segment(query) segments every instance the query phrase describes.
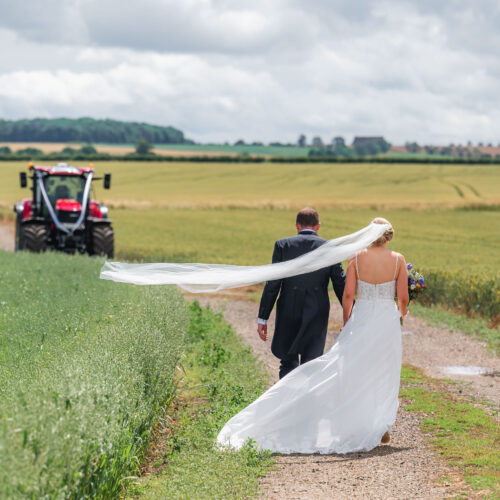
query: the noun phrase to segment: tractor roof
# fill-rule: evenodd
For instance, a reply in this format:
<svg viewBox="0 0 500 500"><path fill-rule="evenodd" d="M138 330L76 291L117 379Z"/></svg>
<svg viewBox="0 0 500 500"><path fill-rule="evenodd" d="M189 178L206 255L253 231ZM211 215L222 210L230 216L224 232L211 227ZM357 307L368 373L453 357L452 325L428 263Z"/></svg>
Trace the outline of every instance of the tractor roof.
<svg viewBox="0 0 500 500"><path fill-rule="evenodd" d="M77 167L71 166L65 163L60 163L55 166L35 166L29 163L29 168L32 169L46 172L51 175L74 175L79 176L89 172L93 171L93 166L85 167Z"/></svg>

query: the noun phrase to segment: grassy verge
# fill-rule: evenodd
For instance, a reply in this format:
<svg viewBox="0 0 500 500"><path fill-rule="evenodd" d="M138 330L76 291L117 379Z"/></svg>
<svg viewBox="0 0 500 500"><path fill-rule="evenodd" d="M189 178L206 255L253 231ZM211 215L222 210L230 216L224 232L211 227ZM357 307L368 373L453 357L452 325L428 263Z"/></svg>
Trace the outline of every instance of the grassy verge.
<svg viewBox="0 0 500 500"><path fill-rule="evenodd" d="M421 426L424 431L431 433L430 444L451 466L457 467L466 482L483 497L492 499L500 498L500 430L497 422L483 408L476 406L466 398L453 395L446 391L446 384L425 376L417 369L405 365L402 370L402 387L399 395L403 398L403 407L408 411L417 412L424 416Z"/></svg>
<svg viewBox="0 0 500 500"><path fill-rule="evenodd" d="M411 303L411 313L423 318L430 324L438 327L447 328L453 331L460 331L476 339L487 343L489 349L496 355L500 355L500 332L498 328L490 328L488 320L480 317L473 319L461 314L445 309L441 305L423 306L417 303Z"/></svg>
<svg viewBox="0 0 500 500"><path fill-rule="evenodd" d="M269 454L256 451L250 444L237 452L220 451L214 447L215 439L224 422L262 393L266 386L265 372L256 359L224 320L221 314L216 314L194 302L191 307L191 322L188 330L186 354L182 360L183 374L180 380L180 390L166 417L171 434L154 443L152 455L149 460L155 473L145 477L127 491L130 498L178 499L193 498L250 498L258 494L258 477L265 474L273 462Z"/></svg>
<svg viewBox="0 0 500 500"><path fill-rule="evenodd" d="M0 275L2 279L0 290L0 498L114 498L124 491L125 477L138 473L138 465L164 402L171 392L173 371L182 349L188 317L182 296L174 289L125 286L97 279L101 260L50 253L40 255L21 253L14 254L0 251Z"/></svg>

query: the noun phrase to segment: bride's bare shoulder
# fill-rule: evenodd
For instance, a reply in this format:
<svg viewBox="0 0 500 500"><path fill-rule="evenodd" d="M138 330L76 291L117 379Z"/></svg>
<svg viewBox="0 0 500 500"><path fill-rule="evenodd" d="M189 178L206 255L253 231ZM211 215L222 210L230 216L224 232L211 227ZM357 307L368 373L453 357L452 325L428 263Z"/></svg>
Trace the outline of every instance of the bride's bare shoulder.
<svg viewBox="0 0 500 500"><path fill-rule="evenodd" d="M398 269L401 269L402 267L406 267L406 262L405 258L403 254L398 252L392 251L392 255L396 258L397 258L397 263Z"/></svg>

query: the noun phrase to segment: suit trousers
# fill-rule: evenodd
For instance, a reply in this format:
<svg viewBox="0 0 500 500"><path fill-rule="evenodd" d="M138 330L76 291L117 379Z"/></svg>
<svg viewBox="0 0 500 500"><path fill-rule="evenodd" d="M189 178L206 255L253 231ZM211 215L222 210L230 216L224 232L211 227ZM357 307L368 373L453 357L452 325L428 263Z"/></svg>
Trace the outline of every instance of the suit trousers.
<svg viewBox="0 0 500 500"><path fill-rule="evenodd" d="M300 365L317 358L322 355L324 350L324 345L319 347L317 341L314 345L306 346L304 350L301 354L290 354L285 357L280 359L279 378L281 379L289 373Z"/></svg>

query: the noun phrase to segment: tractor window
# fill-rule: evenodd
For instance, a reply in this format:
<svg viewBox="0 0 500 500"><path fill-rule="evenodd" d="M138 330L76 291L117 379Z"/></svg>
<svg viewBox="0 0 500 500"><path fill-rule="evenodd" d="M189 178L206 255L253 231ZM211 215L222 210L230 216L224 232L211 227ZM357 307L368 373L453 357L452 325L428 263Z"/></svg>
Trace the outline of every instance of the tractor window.
<svg viewBox="0 0 500 500"><path fill-rule="evenodd" d="M49 199L52 205L55 206L56 201L60 199L70 199L78 201L79 203L83 203L83 196L85 184L85 178L77 176L59 175L52 175L44 178L44 185Z"/></svg>

